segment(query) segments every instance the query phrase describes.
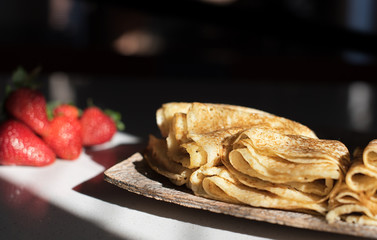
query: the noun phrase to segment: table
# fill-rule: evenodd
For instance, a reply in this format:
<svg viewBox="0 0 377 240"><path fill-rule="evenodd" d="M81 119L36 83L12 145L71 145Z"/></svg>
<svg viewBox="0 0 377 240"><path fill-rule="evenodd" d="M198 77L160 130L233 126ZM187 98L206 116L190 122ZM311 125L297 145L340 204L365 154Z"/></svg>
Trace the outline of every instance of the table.
<svg viewBox="0 0 377 240"><path fill-rule="evenodd" d="M5 166L0 166L0 185L1 189L0 202L0 226L0 239L149 239L207 239L317 239L361 239L354 237L294 228L238 218L196 209L192 209L144 197L127 191L103 181L103 171L130 155L135 151L141 151L144 145L140 143L138 138L126 133L117 133L113 140L106 145L91 149L86 149L76 161L58 160L52 165L40 168Z"/></svg>
<svg viewBox="0 0 377 240"><path fill-rule="evenodd" d="M347 94L348 84L292 84L264 82L257 83L240 81L233 82L219 81L213 89L213 82L188 81L131 81L124 79L100 79L94 80L67 75L62 75L68 77L68 93L74 93L71 97L81 104L89 95L98 103L121 111L126 124L126 132L118 132L111 142L97 147L84 149L79 159L72 161L58 160L52 165L40 168L26 167L0 166L0 239L144 239L148 240L159 239L203 239L207 240L216 239L279 239L283 240L306 239L361 239L355 237L308 230L243 219L196 209L192 209L148 198L128 192L104 181L103 171L144 148L147 135L158 131L154 119L154 111L163 102L175 100L222 102L260 108L304 123L313 127L322 136L345 141L348 144L362 143L371 139L374 133L353 135L351 131L338 131L348 125L347 112ZM49 75L49 97L53 97L54 79Z"/></svg>

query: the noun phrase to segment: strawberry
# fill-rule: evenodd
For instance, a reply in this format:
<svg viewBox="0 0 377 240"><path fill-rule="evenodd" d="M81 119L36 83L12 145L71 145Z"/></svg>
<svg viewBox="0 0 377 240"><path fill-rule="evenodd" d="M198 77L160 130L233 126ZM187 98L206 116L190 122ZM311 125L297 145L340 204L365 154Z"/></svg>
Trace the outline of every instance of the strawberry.
<svg viewBox="0 0 377 240"><path fill-rule="evenodd" d="M73 160L78 158L81 152L82 148L82 143L81 126L80 122L77 118L73 118L65 116L57 116L51 121L48 129L43 137L43 139L53 150L58 157L64 159L69 160Z"/></svg>
<svg viewBox="0 0 377 240"><path fill-rule="evenodd" d="M79 109L75 106L68 104L62 104L58 106L53 110L53 115L54 117L59 116L67 116L73 118L78 118L79 116Z"/></svg>
<svg viewBox="0 0 377 240"><path fill-rule="evenodd" d="M92 106L85 109L82 115L80 121L82 126L83 146L91 146L99 144L104 143L110 140L117 131L117 127L115 121L109 116L105 114L102 110L97 107Z"/></svg>
<svg viewBox="0 0 377 240"><path fill-rule="evenodd" d="M15 165L38 166L43 166L48 165L54 162L56 157L54 153L46 144L43 140L36 135L31 129L21 122L14 120L8 120L0 125L0 164L7 165Z"/></svg>
<svg viewBox="0 0 377 240"><path fill-rule="evenodd" d="M38 134L43 135L47 128L49 124L46 111L46 101L44 96L39 91L27 88L20 88L10 93L5 103L5 107L9 114L15 118L21 121L27 125Z"/></svg>

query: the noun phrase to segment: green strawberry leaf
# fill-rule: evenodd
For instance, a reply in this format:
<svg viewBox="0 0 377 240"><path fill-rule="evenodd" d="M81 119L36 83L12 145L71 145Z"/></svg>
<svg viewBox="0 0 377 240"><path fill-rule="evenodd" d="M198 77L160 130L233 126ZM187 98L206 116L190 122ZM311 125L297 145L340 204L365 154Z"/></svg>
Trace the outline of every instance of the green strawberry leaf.
<svg viewBox="0 0 377 240"><path fill-rule="evenodd" d="M105 114L112 118L115 123L118 130L121 131L125 130L125 125L122 121L121 119L121 115L119 112L109 109L105 109L103 110L100 108ZM99 107L95 105L92 98L88 98L87 101L87 107Z"/></svg>
<svg viewBox="0 0 377 240"><path fill-rule="evenodd" d="M72 102L65 103L58 101L48 101L46 105L46 112L49 120L52 120L54 117L54 110L58 107L63 104L66 104L71 105L77 108L78 112L78 116L81 116L83 111L83 110L79 108Z"/></svg>
<svg viewBox="0 0 377 240"><path fill-rule="evenodd" d="M40 74L42 68L38 67L34 69L29 73L22 67L20 66L15 70L14 70L12 74L9 82L5 87L5 94L3 99L1 99L0 104L0 121L5 119L7 118L7 114L4 108L4 104L7 98L10 94L12 92L20 88L27 88L36 89L40 87L40 85L35 81L39 75L39 72Z"/></svg>
<svg viewBox="0 0 377 240"><path fill-rule="evenodd" d="M46 111L49 122L50 121L54 118L53 113L55 108L60 105L60 102L58 101L51 101L46 104Z"/></svg>
<svg viewBox="0 0 377 240"><path fill-rule="evenodd" d="M12 81L15 85L19 85L23 83L28 78L28 74L26 70L22 67L21 66L19 67L13 72L12 77Z"/></svg>
<svg viewBox="0 0 377 240"><path fill-rule="evenodd" d="M8 84L7 86L6 84L5 92L5 96L8 96L13 90L12 86Z"/></svg>
<svg viewBox="0 0 377 240"><path fill-rule="evenodd" d="M15 91L16 89L23 88L27 88L36 89L40 87L40 84L36 82L37 77L38 77L42 67L38 67L33 70L29 73L22 67L20 65L12 74L10 81L10 83L6 85L5 92L5 98L7 98L11 92Z"/></svg>
<svg viewBox="0 0 377 240"><path fill-rule="evenodd" d="M125 125L121 120L121 115L120 113L110 109L106 109L105 108L104 113L112 118L116 124L117 128L119 131L123 131L125 129Z"/></svg>
<svg viewBox="0 0 377 240"><path fill-rule="evenodd" d="M39 75L39 74L41 71L41 67L38 67L34 69L29 73L22 67L19 67L13 72L12 77L13 88L15 89L19 88L24 87L35 89L39 87L39 83L38 85L35 80L36 80Z"/></svg>

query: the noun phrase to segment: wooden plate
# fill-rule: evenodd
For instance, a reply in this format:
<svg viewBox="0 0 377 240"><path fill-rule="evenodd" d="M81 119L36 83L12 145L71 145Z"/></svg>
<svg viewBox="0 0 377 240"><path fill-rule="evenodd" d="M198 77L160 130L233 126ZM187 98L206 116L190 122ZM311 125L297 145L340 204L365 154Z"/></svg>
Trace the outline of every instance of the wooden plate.
<svg viewBox="0 0 377 240"><path fill-rule="evenodd" d="M338 221L333 224L328 224L324 217L301 213L279 210L258 208L249 206L226 203L195 196L188 188L175 186L166 179L152 171L140 153L136 153L129 158L115 165L104 172L105 181L132 192L148 197L192 208L207 210L213 212L231 215L237 217L283 225L300 228L337 233L377 239L377 227L346 223Z"/></svg>

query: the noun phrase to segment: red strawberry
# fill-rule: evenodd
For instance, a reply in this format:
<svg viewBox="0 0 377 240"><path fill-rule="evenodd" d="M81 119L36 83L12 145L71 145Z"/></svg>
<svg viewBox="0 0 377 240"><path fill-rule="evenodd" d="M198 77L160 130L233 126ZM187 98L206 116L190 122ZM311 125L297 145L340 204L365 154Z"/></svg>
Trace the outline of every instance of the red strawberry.
<svg viewBox="0 0 377 240"><path fill-rule="evenodd" d="M14 120L8 120L0 125L0 164L7 165L15 165L38 166L43 166L48 165L54 162L56 157L54 153L46 144L43 140L33 133L33 131L24 124L18 121Z"/></svg>
<svg viewBox="0 0 377 240"><path fill-rule="evenodd" d="M78 118L79 116L79 109L76 107L72 105L66 104L61 104L54 109L53 114L54 117L59 116L67 116L73 118Z"/></svg>
<svg viewBox="0 0 377 240"><path fill-rule="evenodd" d="M110 140L116 132L117 128L116 124L112 118L107 115L100 109L96 107L89 107L83 111L80 121L82 126L83 142L83 146L90 146L99 144L104 143Z"/></svg>
<svg viewBox="0 0 377 240"><path fill-rule="evenodd" d="M73 160L79 157L82 149L82 144L81 125L78 119L65 116L56 116L50 123L49 129L48 129L43 137L44 141L50 146L58 157L64 159L69 160Z"/></svg>
<svg viewBox="0 0 377 240"><path fill-rule="evenodd" d="M5 106L10 115L23 122L27 125L38 134L43 135L48 126L48 120L46 110L46 101L43 95L39 91L26 88L21 88L12 92L9 96L6 101Z"/></svg>

